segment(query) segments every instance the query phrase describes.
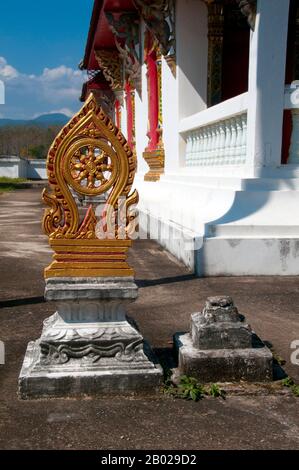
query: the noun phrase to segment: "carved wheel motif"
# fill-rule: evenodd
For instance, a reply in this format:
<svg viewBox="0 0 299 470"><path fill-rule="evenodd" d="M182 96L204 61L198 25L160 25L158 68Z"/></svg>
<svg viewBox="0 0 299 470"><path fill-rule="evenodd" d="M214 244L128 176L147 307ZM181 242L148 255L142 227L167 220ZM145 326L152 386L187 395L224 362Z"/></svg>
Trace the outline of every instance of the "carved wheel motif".
<svg viewBox="0 0 299 470"><path fill-rule="evenodd" d="M92 142L93 139L86 139L85 143L82 141L74 148L72 148L68 155L68 164L66 165L65 176L68 183L71 186L79 193L88 195L92 194L97 195L101 194L111 188L116 179L118 169L117 158L111 146L101 141Z"/></svg>

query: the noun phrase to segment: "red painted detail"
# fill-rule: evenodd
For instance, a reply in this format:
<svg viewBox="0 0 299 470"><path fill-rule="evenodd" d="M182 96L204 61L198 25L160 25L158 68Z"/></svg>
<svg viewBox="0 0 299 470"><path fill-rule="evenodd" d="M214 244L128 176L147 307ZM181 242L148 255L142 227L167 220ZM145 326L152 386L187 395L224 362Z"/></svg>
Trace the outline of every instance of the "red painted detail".
<svg viewBox="0 0 299 470"><path fill-rule="evenodd" d="M133 115L132 96L131 92L133 91L129 82L126 82L125 87L125 96L127 115L127 139L129 146L130 146L132 150L134 145L133 136L134 117Z"/></svg>
<svg viewBox="0 0 299 470"><path fill-rule="evenodd" d="M115 49L115 43L114 36L109 26L107 19L105 15L105 11L109 11L117 13L132 11L136 10L132 0L95 0L91 20L90 26L83 63L83 68L90 70L98 70L99 67L94 54L94 50L102 48Z"/></svg>
<svg viewBox="0 0 299 470"><path fill-rule="evenodd" d="M149 127L147 135L149 139L148 145L146 150L151 151L156 149L159 141L158 124L159 126L159 101L158 78L158 74L156 61L157 61L156 51L152 50L147 54L146 59L147 69L148 91L148 111Z"/></svg>
<svg viewBox="0 0 299 470"><path fill-rule="evenodd" d="M117 100L115 102L115 120L117 128L120 129L121 127L121 107L120 102L121 101Z"/></svg>
<svg viewBox="0 0 299 470"><path fill-rule="evenodd" d="M101 258L97 259L86 259L85 262L92 263L107 262L111 263L109 262L115 263L115 262L119 263L123 261L124 260L114 259L108 259ZM84 261L76 259L76 258L62 258L58 260L55 260L56 262L61 263L69 262L84 263Z"/></svg>
<svg viewBox="0 0 299 470"><path fill-rule="evenodd" d="M89 252L76 252L76 254L81 255L95 255L93 256L102 255L122 255L125 253L121 252L91 252L87 251ZM72 251L58 251L60 252L56 254L62 255L73 254L75 253Z"/></svg>
<svg viewBox="0 0 299 470"><path fill-rule="evenodd" d="M238 30L237 25L235 29L229 28L225 28L224 34L223 53L222 78L222 101L224 101L247 91L248 89L249 52L249 45L250 29Z"/></svg>

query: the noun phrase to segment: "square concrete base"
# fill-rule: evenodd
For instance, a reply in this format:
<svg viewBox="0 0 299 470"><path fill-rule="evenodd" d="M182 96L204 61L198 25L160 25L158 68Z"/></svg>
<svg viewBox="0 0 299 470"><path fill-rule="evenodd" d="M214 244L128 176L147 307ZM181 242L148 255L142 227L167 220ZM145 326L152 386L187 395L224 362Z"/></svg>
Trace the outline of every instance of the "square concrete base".
<svg viewBox="0 0 299 470"><path fill-rule="evenodd" d="M174 338L174 344L179 356L179 371L183 374L197 378L201 383L216 382L233 382L242 380L250 382L263 382L273 380L273 359L271 351L265 346L255 348L199 350L193 347L192 340L190 334L176 334Z"/></svg>
<svg viewBox="0 0 299 470"><path fill-rule="evenodd" d="M145 360L137 362L120 363L114 358L104 358L96 364L87 364L83 361L70 361L66 364L59 364L51 366L42 364L40 360L40 341L29 342L19 378L19 397L23 399L77 397L119 394L130 394L135 392L144 393L152 393L157 391L163 380L163 372L161 367L157 362L148 344L144 342L144 354Z"/></svg>

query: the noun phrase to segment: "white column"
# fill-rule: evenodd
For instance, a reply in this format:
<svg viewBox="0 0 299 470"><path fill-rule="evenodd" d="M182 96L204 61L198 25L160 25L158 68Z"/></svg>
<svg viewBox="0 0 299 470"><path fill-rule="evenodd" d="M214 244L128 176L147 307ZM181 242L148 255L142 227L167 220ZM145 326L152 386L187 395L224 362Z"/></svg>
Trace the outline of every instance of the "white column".
<svg viewBox="0 0 299 470"><path fill-rule="evenodd" d="M208 32L207 6L203 1L195 0L176 0L176 79L171 73L165 61L163 61L162 78L163 102L163 118L165 154L165 173L177 173L185 163L186 144L183 138L179 135L178 130L179 121L183 118L198 112L206 108L207 94Z"/></svg>
<svg viewBox="0 0 299 470"><path fill-rule="evenodd" d="M248 168L248 176L258 176L261 172L262 167L280 166L281 162L282 134L286 56L288 26L289 0L257 0L257 11L255 29L251 34L250 44L248 114L247 156L246 161Z"/></svg>
<svg viewBox="0 0 299 470"><path fill-rule="evenodd" d="M208 30L207 7L202 1L194 0L178 0L176 7L176 29L177 63L178 67L177 72L179 99L179 120L207 108L207 87L208 39Z"/></svg>

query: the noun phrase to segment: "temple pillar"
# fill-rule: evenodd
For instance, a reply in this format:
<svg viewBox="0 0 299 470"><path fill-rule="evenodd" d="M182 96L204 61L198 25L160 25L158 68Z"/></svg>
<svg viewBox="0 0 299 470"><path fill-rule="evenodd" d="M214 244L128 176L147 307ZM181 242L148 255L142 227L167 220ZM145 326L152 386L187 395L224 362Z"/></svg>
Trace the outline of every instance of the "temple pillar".
<svg viewBox="0 0 299 470"><path fill-rule="evenodd" d="M177 173L185 163L185 142L178 132L180 120L207 108L207 59L208 51L207 8L204 2L196 0L181 0L176 3L176 63L175 74L171 73L165 59L162 62L162 75L163 79L162 88L163 123L163 139L165 151L165 174ZM197 53L189 53L195 50Z"/></svg>
<svg viewBox="0 0 299 470"><path fill-rule="evenodd" d="M288 27L289 0L282 1L278 0L257 0L255 27L251 33L250 44L249 73L247 141L247 154L246 163L249 176L259 176L263 167L273 167L281 165L282 134L284 102L286 54Z"/></svg>
<svg viewBox="0 0 299 470"><path fill-rule="evenodd" d="M162 139L162 111L161 82L162 78L161 73L161 58L159 55L157 43L152 37L150 33L146 31L145 40L145 61L147 69L148 112L148 130L147 134L148 140L148 145L143 153L143 157L146 161L150 169L146 174L144 178L145 181L157 181L160 179L160 175L164 173L164 149Z"/></svg>

